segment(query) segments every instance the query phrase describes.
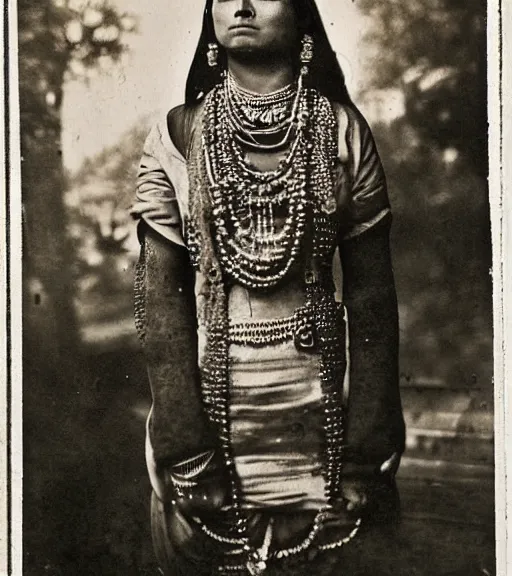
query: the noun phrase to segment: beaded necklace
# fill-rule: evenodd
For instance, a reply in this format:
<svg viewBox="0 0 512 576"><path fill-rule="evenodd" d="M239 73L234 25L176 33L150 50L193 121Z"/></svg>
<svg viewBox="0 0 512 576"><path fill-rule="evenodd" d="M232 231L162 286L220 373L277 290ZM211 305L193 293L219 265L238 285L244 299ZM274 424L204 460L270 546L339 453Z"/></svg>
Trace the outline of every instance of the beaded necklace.
<svg viewBox="0 0 512 576"><path fill-rule="evenodd" d="M263 95L250 92L241 87L228 71L224 87L227 117L235 139L247 148L262 151L272 151L282 149L290 140L295 122L302 85L302 75L299 79L298 86L291 84L277 91ZM276 137L278 138L277 142L273 141Z"/></svg>
<svg viewBox="0 0 512 576"><path fill-rule="evenodd" d="M296 132L287 155L276 170L265 172L254 170L246 160L243 152L235 137L235 128L229 120L229 109L226 93L229 79L210 92L205 105L205 128L203 132L203 144L212 210L217 255L224 273L228 274L234 281L250 289L265 289L274 287L286 276L298 258L306 225L308 206L314 202L326 204L328 209L332 208L334 180L331 157L333 149L333 114L328 102L315 91L304 89L299 79L292 125ZM311 111L315 111L315 122L309 122ZM276 213L281 213L282 224L277 221Z"/></svg>
<svg viewBox="0 0 512 576"><path fill-rule="evenodd" d="M248 130L260 130L264 133L274 133L288 123L294 100L299 91L296 85L292 83L274 92L262 95L251 92L241 87L229 72L225 84L225 90L228 97L228 104L235 113L240 124Z"/></svg>
<svg viewBox="0 0 512 576"><path fill-rule="evenodd" d="M231 485L231 531L216 536L216 540L243 544L247 553L246 566L253 573L261 573L255 567L255 551L248 546L246 517L242 507L242 491L235 467L229 416L230 394L230 340L237 337L237 328L229 325L226 285L233 282L252 290L269 290L284 280L301 256L306 263L304 281L307 301L298 319L283 323L283 330L297 329L296 347L319 350L319 368L324 404L325 451L323 468L326 498L329 506L339 494L342 461L343 419L341 392L345 366L342 318L339 305L335 302L331 266L337 235L336 202L334 198L337 124L330 103L315 90L305 88L299 78L290 120L290 140L288 154L274 171L260 172L250 165L236 137L238 126L230 116L230 81L229 77L213 89L205 100L201 138L194 139L188 164L190 188L189 219L186 223L186 238L192 262L205 277L207 289L205 312L207 339L201 370L202 393L206 412L216 427ZM252 339L257 346L276 340L270 332ZM215 534L205 526L205 533Z"/></svg>

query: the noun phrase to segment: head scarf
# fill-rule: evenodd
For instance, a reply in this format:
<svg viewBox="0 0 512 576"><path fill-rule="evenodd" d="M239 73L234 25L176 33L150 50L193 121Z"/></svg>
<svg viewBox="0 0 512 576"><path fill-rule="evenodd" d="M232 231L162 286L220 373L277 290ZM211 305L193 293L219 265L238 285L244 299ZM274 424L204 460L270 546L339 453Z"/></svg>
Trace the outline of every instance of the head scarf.
<svg viewBox="0 0 512 576"><path fill-rule="evenodd" d="M346 87L343 73L330 43L317 6L314 0L292 0L297 17L300 36L307 34L312 35L314 42L314 55L308 76L308 85L315 88L332 102L351 105L351 101ZM220 80L220 71L226 68L227 57L225 52L219 45L219 66L215 68L208 67L207 61L208 43L217 42L215 35L212 14L212 8L213 0L206 0L202 28L198 44L187 79L185 100L187 105L194 105L201 101L204 97Z"/></svg>

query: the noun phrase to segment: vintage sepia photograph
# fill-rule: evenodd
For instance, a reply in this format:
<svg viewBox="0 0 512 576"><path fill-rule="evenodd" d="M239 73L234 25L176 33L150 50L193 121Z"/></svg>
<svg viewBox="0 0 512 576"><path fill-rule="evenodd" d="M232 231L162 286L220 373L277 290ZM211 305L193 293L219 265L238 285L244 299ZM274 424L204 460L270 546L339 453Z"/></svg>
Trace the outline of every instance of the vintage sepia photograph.
<svg viewBox="0 0 512 576"><path fill-rule="evenodd" d="M19 351L23 374L9 398L19 399L21 448L8 461L22 475L12 492L22 507L12 514L10 574L33 576L308 576L496 576L496 419L493 308L493 251L490 196L489 123L488 80L490 61L489 6L481 0L16 0L14 8L20 151L21 331Z"/></svg>

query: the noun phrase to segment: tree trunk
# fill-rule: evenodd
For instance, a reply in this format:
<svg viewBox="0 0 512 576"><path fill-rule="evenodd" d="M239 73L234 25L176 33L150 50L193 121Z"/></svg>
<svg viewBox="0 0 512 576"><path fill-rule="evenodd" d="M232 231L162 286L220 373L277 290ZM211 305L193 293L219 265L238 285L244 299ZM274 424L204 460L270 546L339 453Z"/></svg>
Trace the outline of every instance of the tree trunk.
<svg viewBox="0 0 512 576"><path fill-rule="evenodd" d="M50 0L21 0L19 4L19 18L20 110L23 129L21 137L22 155L22 199L24 211L24 239L23 262L24 286L23 311L25 355L41 357L47 362L59 362L75 348L78 340L77 324L73 306L72 249L66 231L66 215L63 201L64 177L61 154L61 119L60 114L63 81L69 58L68 48L59 23L54 21L55 11Z"/></svg>

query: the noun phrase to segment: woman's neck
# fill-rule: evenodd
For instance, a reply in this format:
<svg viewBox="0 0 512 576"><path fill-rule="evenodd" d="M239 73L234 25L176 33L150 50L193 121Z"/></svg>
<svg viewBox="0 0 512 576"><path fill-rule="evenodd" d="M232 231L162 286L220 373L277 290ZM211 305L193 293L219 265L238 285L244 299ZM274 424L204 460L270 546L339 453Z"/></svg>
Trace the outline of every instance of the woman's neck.
<svg viewBox="0 0 512 576"><path fill-rule="evenodd" d="M268 61L264 63L252 61L253 62L246 62L241 59L228 56L228 69L238 84L243 88L249 91L261 94L271 93L288 85L294 81L294 75L292 67L290 63L286 61Z"/></svg>

